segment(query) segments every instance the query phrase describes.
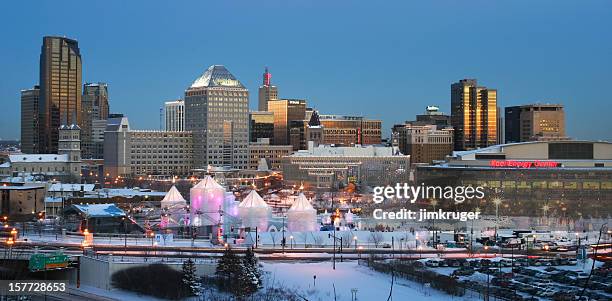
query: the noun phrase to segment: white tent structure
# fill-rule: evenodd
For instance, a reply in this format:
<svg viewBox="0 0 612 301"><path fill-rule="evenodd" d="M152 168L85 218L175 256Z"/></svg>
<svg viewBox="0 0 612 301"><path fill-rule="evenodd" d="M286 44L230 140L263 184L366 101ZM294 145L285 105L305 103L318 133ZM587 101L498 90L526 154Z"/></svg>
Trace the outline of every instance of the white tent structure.
<svg viewBox="0 0 612 301"><path fill-rule="evenodd" d="M207 176L196 185L190 189L190 221L193 226L208 226L215 225L222 223L220 211L223 210L225 195L226 190L210 176Z"/></svg>
<svg viewBox="0 0 612 301"><path fill-rule="evenodd" d="M354 215L350 210L344 214L344 217L346 224L350 224L354 223Z"/></svg>
<svg viewBox="0 0 612 301"><path fill-rule="evenodd" d="M182 226L180 221L185 219L187 202L182 196L175 186L172 186L161 201L161 226L164 227Z"/></svg>
<svg viewBox="0 0 612 301"><path fill-rule="evenodd" d="M238 206L239 215L242 220L243 227L249 227L253 228L257 227L259 232L260 231L264 232L267 231L269 221L271 213L271 209L268 205L258 193L253 189L244 199Z"/></svg>
<svg viewBox="0 0 612 301"><path fill-rule="evenodd" d="M294 232L305 232L318 231L319 229L317 222L317 217L316 211L307 199L303 193L300 194L287 212L288 222L287 226L289 231Z"/></svg>
<svg viewBox="0 0 612 301"><path fill-rule="evenodd" d="M169 208L178 206L182 206L182 207L186 206L186 201L175 186L172 186L161 201L161 208Z"/></svg>

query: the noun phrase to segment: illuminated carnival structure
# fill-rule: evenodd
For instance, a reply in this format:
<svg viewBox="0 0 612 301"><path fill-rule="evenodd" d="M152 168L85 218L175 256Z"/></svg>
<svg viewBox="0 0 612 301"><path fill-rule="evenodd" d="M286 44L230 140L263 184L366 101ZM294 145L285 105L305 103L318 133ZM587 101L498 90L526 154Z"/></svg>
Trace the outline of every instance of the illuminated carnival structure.
<svg viewBox="0 0 612 301"><path fill-rule="evenodd" d="M186 220L187 218L186 213L187 203L175 186L172 186L161 201L161 218L160 227L165 228L183 226L186 224Z"/></svg>
<svg viewBox="0 0 612 301"><path fill-rule="evenodd" d="M294 232L306 232L317 231L319 230L319 226L317 222L317 215L316 211L302 192L299 195L287 212L287 216L288 220L287 227L289 231Z"/></svg>
<svg viewBox="0 0 612 301"><path fill-rule="evenodd" d="M271 215L271 208L255 190L252 190L244 199L238 206L239 217L242 221L242 226L246 228L253 228L257 227L258 231L264 232L267 231L270 217Z"/></svg>

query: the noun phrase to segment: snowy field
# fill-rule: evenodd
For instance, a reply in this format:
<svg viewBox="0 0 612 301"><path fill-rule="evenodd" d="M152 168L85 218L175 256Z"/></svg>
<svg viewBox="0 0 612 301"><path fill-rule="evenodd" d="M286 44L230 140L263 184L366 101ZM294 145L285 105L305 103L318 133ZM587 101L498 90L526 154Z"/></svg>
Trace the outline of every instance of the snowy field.
<svg viewBox="0 0 612 301"><path fill-rule="evenodd" d="M263 268L267 273L264 285L271 287L283 286L295 290L308 300L317 301L325 301L334 300L334 284L336 293L336 301L352 301L351 294L351 289L357 289L357 300L385 301L389 296L391 285L391 276L371 270L367 267L359 266L356 261L342 263L338 262L334 271L331 262L308 263L304 262L262 262ZM425 287L420 284L399 278L395 278L391 300L399 301L404 300L418 301L423 300L471 300L471 297L452 297L436 290ZM313 283L313 275L316 275L316 283Z"/></svg>

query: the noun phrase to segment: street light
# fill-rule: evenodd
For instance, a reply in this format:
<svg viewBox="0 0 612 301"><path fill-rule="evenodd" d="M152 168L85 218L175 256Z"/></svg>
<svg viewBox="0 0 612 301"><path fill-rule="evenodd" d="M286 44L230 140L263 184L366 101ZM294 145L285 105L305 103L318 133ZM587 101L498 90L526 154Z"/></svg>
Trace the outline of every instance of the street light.
<svg viewBox="0 0 612 301"><path fill-rule="evenodd" d="M496 219L495 238L495 242L497 243L498 234L499 220L499 206L502 202L503 201L501 198L497 197L492 200L495 205L496 211Z"/></svg>
<svg viewBox="0 0 612 301"><path fill-rule="evenodd" d="M357 242L358 240L356 234L353 238L354 242L355 250L357 249Z"/></svg>
<svg viewBox="0 0 612 301"><path fill-rule="evenodd" d="M288 238L290 238L291 248L292 250L293 248L293 241L294 237L292 235Z"/></svg>
<svg viewBox="0 0 612 301"><path fill-rule="evenodd" d="M12 237L9 237L6 242L9 248L9 253L8 257L11 258L12 256L12 246L13 246L15 242Z"/></svg>

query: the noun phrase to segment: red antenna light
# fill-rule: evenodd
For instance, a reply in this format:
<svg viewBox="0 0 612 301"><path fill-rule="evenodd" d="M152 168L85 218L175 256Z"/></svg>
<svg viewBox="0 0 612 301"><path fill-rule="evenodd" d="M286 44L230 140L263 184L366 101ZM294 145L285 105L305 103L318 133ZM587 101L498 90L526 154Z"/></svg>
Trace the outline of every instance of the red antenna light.
<svg viewBox="0 0 612 301"><path fill-rule="evenodd" d="M263 75L263 82L264 86L270 86L271 84L271 79L272 75L269 73L268 68L269 67L265 67L265 73Z"/></svg>

